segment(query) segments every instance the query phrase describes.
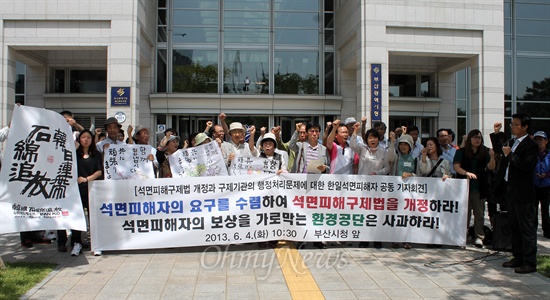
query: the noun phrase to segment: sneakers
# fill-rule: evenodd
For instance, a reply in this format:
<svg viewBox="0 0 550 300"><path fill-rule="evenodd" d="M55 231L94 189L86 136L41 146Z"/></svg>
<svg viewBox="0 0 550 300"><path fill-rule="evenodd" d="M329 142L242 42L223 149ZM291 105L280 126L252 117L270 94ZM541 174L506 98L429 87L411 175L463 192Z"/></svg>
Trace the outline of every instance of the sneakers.
<svg viewBox="0 0 550 300"><path fill-rule="evenodd" d="M68 251L67 246L63 244L64 245L58 245L58 252L66 252Z"/></svg>
<svg viewBox="0 0 550 300"><path fill-rule="evenodd" d="M102 251L101 250L98 250L94 251L94 256L102 256Z"/></svg>
<svg viewBox="0 0 550 300"><path fill-rule="evenodd" d="M79 243L75 243L71 252L71 256L78 256L82 251L82 245Z"/></svg>
<svg viewBox="0 0 550 300"><path fill-rule="evenodd" d="M483 248L483 243L482 239L478 238L476 238L474 243L475 247L479 248Z"/></svg>
<svg viewBox="0 0 550 300"><path fill-rule="evenodd" d="M51 240L55 240L56 238L56 234L52 231L50 231L46 236L47 239Z"/></svg>

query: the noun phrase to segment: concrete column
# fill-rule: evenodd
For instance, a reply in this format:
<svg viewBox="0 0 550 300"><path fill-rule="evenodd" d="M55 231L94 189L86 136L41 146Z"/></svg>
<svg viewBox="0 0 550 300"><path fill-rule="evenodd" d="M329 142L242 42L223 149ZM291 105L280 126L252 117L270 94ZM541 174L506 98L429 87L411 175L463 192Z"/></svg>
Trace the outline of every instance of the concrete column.
<svg viewBox="0 0 550 300"><path fill-rule="evenodd" d="M141 76L140 78L139 93L140 91L139 99L140 97L138 110L139 112L139 124L149 128L152 134L157 128L153 128L153 116L150 111L150 107L149 94L153 92L153 82L154 78L153 74L154 68L149 66L145 66L140 68L140 72Z"/></svg>
<svg viewBox="0 0 550 300"><path fill-rule="evenodd" d="M439 96L441 99L440 111L439 116L439 124L435 127L440 128L451 128L456 132L457 123L456 122L457 109L456 108L456 83L455 72L438 72L439 82Z"/></svg>
<svg viewBox="0 0 550 300"><path fill-rule="evenodd" d="M26 91L25 104L29 106L38 107L45 107L44 96L45 91L46 93L47 75L46 77L47 68L42 66L27 66L26 73Z"/></svg>
<svg viewBox="0 0 550 300"><path fill-rule="evenodd" d="M125 130L129 124L134 126L139 123L139 101L140 91L139 87L140 71L139 50L137 37L139 33L137 22L132 16L127 19L119 19L111 21L111 41L107 53L107 72L108 74L106 108L107 106L107 117L112 117L118 112L122 112L127 116L125 121L122 125ZM111 106L111 87L130 87L130 106ZM134 10L136 9L137 1L134 4Z"/></svg>
<svg viewBox="0 0 550 300"><path fill-rule="evenodd" d="M16 62L15 60L16 50L6 45L2 45L0 48L0 63L1 67L0 78L0 126L2 127L7 126L10 122L15 101L15 91L16 69ZM0 22L0 35L2 31L2 22Z"/></svg>

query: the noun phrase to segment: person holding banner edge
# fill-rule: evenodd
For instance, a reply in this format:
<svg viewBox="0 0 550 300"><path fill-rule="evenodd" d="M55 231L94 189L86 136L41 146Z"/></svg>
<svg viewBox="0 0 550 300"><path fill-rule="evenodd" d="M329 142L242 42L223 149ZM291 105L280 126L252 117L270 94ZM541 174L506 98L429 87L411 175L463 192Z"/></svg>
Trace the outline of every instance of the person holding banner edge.
<svg viewBox="0 0 550 300"><path fill-rule="evenodd" d="M110 144L125 144L125 142L124 141L120 141L117 139L117 135L118 135L122 126L118 122L116 118L112 117L111 117L106 120L104 127L107 133L107 135L106 139L96 144L96 147L98 151L102 154L103 154L104 150L108 148Z"/></svg>
<svg viewBox="0 0 550 300"><path fill-rule="evenodd" d="M388 161L390 162L391 168L390 174L392 175L401 176L403 179L416 176L418 166L417 165L417 158L414 158L411 154L412 149L414 144L413 139L409 134L403 134L398 140L398 154L391 146L388 150ZM409 242L403 242L403 248L408 250L413 249ZM394 132L390 132L390 137L393 145L396 137ZM399 248L399 243L394 242L392 245L393 248Z"/></svg>
<svg viewBox="0 0 550 300"><path fill-rule="evenodd" d="M329 157L328 159L326 147L319 143L320 126L319 124L310 122L306 126L307 140L303 142L298 142L298 137L301 126L302 128L302 123L296 124L296 129L290 141L289 146L290 150L296 152L296 158L294 163L293 172L296 173L308 173L308 165L313 161L321 161L324 163L317 166L318 173L323 173L330 172ZM325 244L321 242L314 242L313 245L319 249L325 249L327 248ZM297 248L303 247L304 243L297 243Z"/></svg>
<svg viewBox="0 0 550 300"><path fill-rule="evenodd" d="M442 150L439 144L438 138L431 137L426 141L426 145L420 151L420 157L418 167L418 175L425 177L431 177L442 178L442 181L452 177L451 168L450 164L448 160L443 159L442 154ZM439 248L443 245L436 244L428 244L427 247L430 248Z"/></svg>
<svg viewBox="0 0 550 300"><path fill-rule="evenodd" d="M477 129L469 131L464 147L456 151L453 162L453 166L458 178L466 179L470 179L468 202L468 223L467 228L469 228L470 220L473 211L474 221L474 228L475 234L474 245L479 248L483 248L483 241L485 237L484 229L485 211L485 204L490 188L488 177L486 170L492 171L495 167L495 155L493 150L488 148L484 145L481 131Z"/></svg>
<svg viewBox="0 0 550 300"><path fill-rule="evenodd" d="M94 143L93 135L90 130L86 129L80 132L78 139L79 146L76 150L77 160L77 170L78 176L77 180L83 208L89 211L89 204L88 183L98 179L101 180L103 175L102 156L97 149ZM82 249L81 231L72 230L71 243L72 248L71 255L73 256L77 256L81 253ZM67 248L66 244L68 240L66 230L58 230L57 232L58 252L67 252ZM98 252L93 255L102 255Z"/></svg>
<svg viewBox="0 0 550 300"><path fill-rule="evenodd" d="M365 137L366 145L361 142L362 138L360 138L362 127L359 122L355 122L353 136L352 134L350 141L350 146L359 157L358 175L388 175L390 168L387 155L388 151L384 148L380 146L380 135L378 131L374 129L370 129L366 132ZM394 133L390 133L391 141L390 149L394 149L395 143ZM363 241L359 243L359 248L366 248L370 245L368 241ZM374 247L378 249L383 247L382 242L376 241L374 243Z"/></svg>
<svg viewBox="0 0 550 300"><path fill-rule="evenodd" d="M164 138L161 144L165 143L165 149L157 151L157 158L159 162L159 178L172 178L172 174L169 161L169 156L173 154L178 150L181 139L181 137L179 136L174 135L170 135Z"/></svg>

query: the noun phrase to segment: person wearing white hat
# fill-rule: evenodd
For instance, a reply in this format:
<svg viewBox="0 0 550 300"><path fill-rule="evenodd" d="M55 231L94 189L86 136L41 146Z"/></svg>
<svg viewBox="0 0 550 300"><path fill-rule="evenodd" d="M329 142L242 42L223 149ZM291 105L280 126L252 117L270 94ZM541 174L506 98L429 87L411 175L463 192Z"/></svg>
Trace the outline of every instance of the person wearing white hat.
<svg viewBox="0 0 550 300"><path fill-rule="evenodd" d="M245 134L245 130L243 126L240 122L234 122L230 124L229 130L229 134L231 138L229 142L223 142L221 147L223 156L228 166L235 157L236 155L241 156L251 156L256 157L258 156L258 152L254 144L255 126L250 126L249 130L250 134L250 137L248 145L242 144L239 142L244 138Z"/></svg>
<svg viewBox="0 0 550 300"><path fill-rule="evenodd" d="M287 161L282 154L278 153L276 137L273 133L265 133L260 143L262 151L259 156L271 160L275 160L279 161L278 167L277 174L278 175L284 172L288 172L287 169Z"/></svg>
<svg viewBox="0 0 550 300"><path fill-rule="evenodd" d="M211 142L211 138L209 138L203 131L202 133L198 133L195 137L195 147L198 146L203 145L201 144L206 144Z"/></svg>
<svg viewBox="0 0 550 300"><path fill-rule="evenodd" d="M133 129L132 125L128 125L128 132L129 136L128 140L128 144L149 145L150 133L148 128L141 125L137 125L134 133L132 135ZM156 156L157 149L155 147L149 146L150 148L149 154L147 158L152 161L155 169L158 168L158 162Z"/></svg>
<svg viewBox="0 0 550 300"><path fill-rule="evenodd" d="M413 177L417 171L417 160L410 155L413 145L413 138L407 134L403 134L398 141L398 145L399 153L396 159L395 158L393 149L388 149L389 153L388 157L390 162L395 161L395 173L392 174L404 178ZM410 244L404 241L403 246L406 249L410 249L412 248ZM390 135L390 140L395 138L395 133L392 132ZM393 243L393 248L397 248L399 245L399 243Z"/></svg>

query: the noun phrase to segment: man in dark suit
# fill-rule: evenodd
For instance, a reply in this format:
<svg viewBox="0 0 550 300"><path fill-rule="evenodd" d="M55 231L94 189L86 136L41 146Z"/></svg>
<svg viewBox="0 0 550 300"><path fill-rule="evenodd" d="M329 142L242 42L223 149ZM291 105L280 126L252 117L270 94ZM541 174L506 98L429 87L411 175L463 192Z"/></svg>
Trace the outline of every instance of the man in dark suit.
<svg viewBox="0 0 550 300"><path fill-rule="evenodd" d="M506 188L505 196L511 234L513 259L504 263L502 267L515 268L515 273L529 273L536 272L536 262L537 240L536 236L537 222L533 177L535 166L537 162L538 148L537 144L529 137L528 132L531 126L531 118L524 114L513 114L511 126L512 134L516 137L513 142L508 145L502 146L497 139L492 140L494 148L501 147L503 155L503 181ZM494 131L500 131L502 124L496 122Z"/></svg>

